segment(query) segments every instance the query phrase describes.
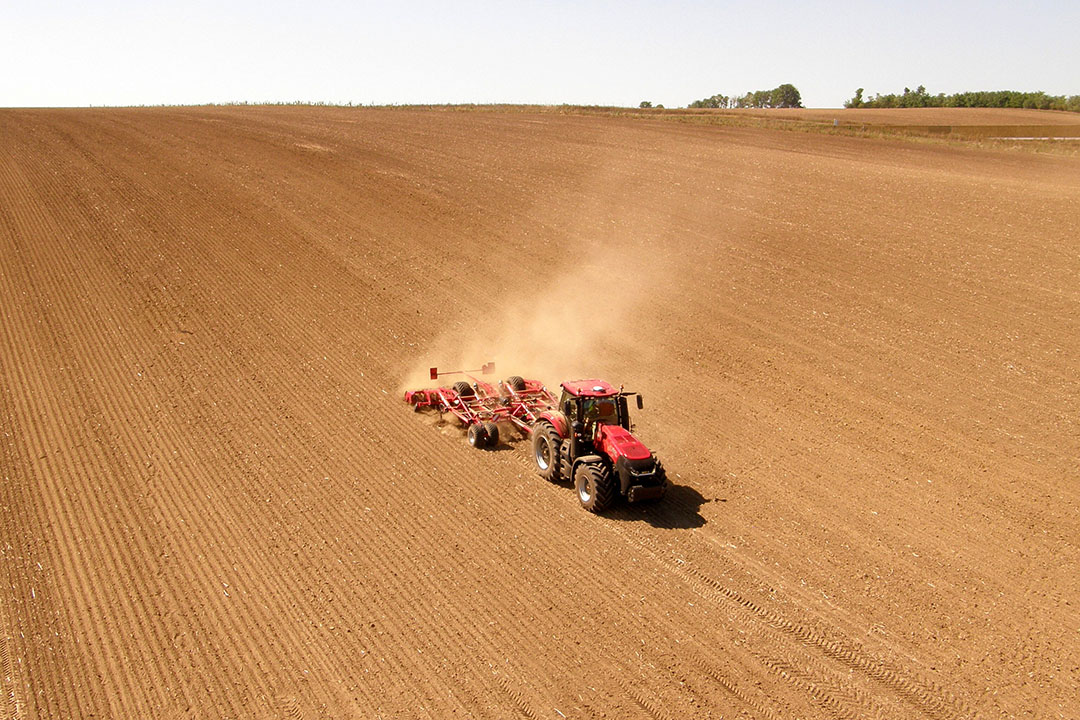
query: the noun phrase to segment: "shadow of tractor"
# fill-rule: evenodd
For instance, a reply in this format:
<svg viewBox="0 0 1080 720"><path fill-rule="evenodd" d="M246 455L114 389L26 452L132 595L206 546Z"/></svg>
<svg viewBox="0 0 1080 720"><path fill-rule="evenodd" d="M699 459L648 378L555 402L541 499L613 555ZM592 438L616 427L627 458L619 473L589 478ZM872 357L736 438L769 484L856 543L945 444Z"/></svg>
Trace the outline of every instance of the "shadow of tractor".
<svg viewBox="0 0 1080 720"><path fill-rule="evenodd" d="M707 522L700 512L701 505L713 501L704 497L692 486L672 483L663 499L656 502L645 502L633 504L621 502L604 514L608 518L624 521L646 522L656 528L669 529L690 529L702 527Z"/></svg>

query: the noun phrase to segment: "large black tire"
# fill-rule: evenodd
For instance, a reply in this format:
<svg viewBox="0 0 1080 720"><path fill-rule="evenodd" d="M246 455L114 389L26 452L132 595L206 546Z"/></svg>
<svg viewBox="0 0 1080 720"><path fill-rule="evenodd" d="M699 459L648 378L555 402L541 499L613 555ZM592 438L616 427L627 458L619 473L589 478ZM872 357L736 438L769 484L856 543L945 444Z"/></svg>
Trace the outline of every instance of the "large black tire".
<svg viewBox="0 0 1080 720"><path fill-rule="evenodd" d="M462 381L453 383L452 388L456 394L462 397L469 397L475 394L473 387L466 382Z"/></svg>
<svg viewBox="0 0 1080 720"><path fill-rule="evenodd" d="M493 422L485 422L483 425L483 429L486 436L486 441L487 447L494 447L498 445L499 441L499 428L497 424Z"/></svg>
<svg viewBox="0 0 1080 720"><path fill-rule="evenodd" d="M655 471L663 489L660 495L653 499L652 502L659 502L665 495L670 487L670 483L667 479L666 472L658 458L655 462Z"/></svg>
<svg viewBox="0 0 1080 720"><path fill-rule="evenodd" d="M526 384L523 378L519 376L511 376L505 380L505 384L516 392L524 391L526 388Z"/></svg>
<svg viewBox="0 0 1080 720"><path fill-rule="evenodd" d="M540 475L550 482L558 483L563 481L559 456L559 451L561 439L553 426L545 421L539 421L534 428L532 435L532 449L533 457Z"/></svg>
<svg viewBox="0 0 1080 720"><path fill-rule="evenodd" d="M579 499L583 508L589 512L598 513L609 507L615 499L616 489L612 476L607 466L601 463L584 463L577 466L575 473L574 480Z"/></svg>
<svg viewBox="0 0 1080 720"><path fill-rule="evenodd" d="M467 436L469 444L474 448L481 449L485 447L488 439L484 427L478 424L469 425Z"/></svg>
<svg viewBox="0 0 1080 720"><path fill-rule="evenodd" d="M560 477L568 479L571 477L572 469L572 462L570 456L570 447L571 441L568 439L562 439L560 445Z"/></svg>

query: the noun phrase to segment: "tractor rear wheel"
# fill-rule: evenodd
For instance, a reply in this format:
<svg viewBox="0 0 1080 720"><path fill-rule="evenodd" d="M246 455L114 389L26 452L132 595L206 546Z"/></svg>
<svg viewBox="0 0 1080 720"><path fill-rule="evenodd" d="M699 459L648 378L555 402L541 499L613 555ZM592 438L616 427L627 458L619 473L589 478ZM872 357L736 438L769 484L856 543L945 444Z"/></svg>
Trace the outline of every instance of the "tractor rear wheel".
<svg viewBox="0 0 1080 720"><path fill-rule="evenodd" d="M498 445L499 439L499 428L497 424L493 422L485 422L483 425L483 429L486 436L486 443L488 447L494 447Z"/></svg>
<svg viewBox="0 0 1080 720"><path fill-rule="evenodd" d="M557 431L550 423L541 421L534 427L532 435L532 444L533 456L540 475L550 482L560 483L563 479L560 469L559 451L561 440Z"/></svg>
<svg viewBox="0 0 1080 720"><path fill-rule="evenodd" d="M526 384L523 378L519 376L510 376L505 382L507 386L514 390L516 392L520 392L526 390Z"/></svg>
<svg viewBox="0 0 1080 720"><path fill-rule="evenodd" d="M615 496L615 486L609 470L603 463L586 463L578 466L574 476L575 485L582 507L589 512L598 513L610 506Z"/></svg>
<svg viewBox="0 0 1080 720"><path fill-rule="evenodd" d="M467 436L470 446L479 449L483 448L487 443L487 435L483 426L476 424L469 425Z"/></svg>
<svg viewBox="0 0 1080 720"><path fill-rule="evenodd" d="M463 397L467 397L475 395L474 390L470 384L461 380L453 384L452 388L457 395Z"/></svg>

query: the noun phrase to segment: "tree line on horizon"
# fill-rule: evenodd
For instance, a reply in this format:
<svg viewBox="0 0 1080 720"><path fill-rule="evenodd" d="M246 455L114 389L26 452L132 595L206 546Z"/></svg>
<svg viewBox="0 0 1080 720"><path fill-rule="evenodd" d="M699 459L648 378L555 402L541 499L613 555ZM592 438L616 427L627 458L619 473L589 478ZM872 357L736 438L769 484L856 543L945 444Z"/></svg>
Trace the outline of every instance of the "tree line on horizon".
<svg viewBox="0 0 1080 720"><path fill-rule="evenodd" d="M692 102L686 107L691 108L727 109L736 108L802 108L801 94L795 86L789 83L785 83L773 89L748 92L742 96L730 96L719 94Z"/></svg>
<svg viewBox="0 0 1080 720"><path fill-rule="evenodd" d="M968 107L1055 110L1080 112L1080 95L1066 96L1055 96L1040 92L996 91L984 91L964 92L947 95L943 93L932 95L926 91L925 87L920 85L914 91L905 87L902 94L876 95L864 98L864 88L858 88L853 97L844 103L844 108L883 108Z"/></svg>

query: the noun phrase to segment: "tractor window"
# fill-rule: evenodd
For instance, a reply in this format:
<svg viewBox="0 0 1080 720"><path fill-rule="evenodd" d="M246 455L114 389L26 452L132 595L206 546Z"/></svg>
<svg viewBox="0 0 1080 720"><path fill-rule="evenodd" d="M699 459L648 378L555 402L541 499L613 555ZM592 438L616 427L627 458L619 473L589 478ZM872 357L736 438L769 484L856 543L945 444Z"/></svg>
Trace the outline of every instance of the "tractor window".
<svg viewBox="0 0 1080 720"><path fill-rule="evenodd" d="M584 409L585 421L590 423L598 421L608 424L618 424L618 415L616 403L613 398L588 398L583 401Z"/></svg>
<svg viewBox="0 0 1080 720"><path fill-rule="evenodd" d="M562 411L567 417L571 423L577 420L576 405L575 398L564 390L561 397L560 404Z"/></svg>

